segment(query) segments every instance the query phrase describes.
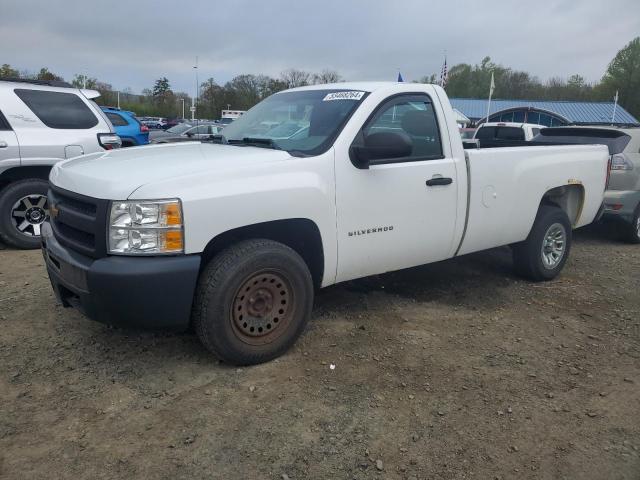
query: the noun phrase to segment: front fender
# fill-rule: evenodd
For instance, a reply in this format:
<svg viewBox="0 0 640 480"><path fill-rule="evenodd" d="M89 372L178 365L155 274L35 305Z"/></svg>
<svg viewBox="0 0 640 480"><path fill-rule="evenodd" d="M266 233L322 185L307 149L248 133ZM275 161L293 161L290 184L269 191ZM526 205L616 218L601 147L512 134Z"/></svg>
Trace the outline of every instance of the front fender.
<svg viewBox="0 0 640 480"><path fill-rule="evenodd" d="M331 283L335 277L337 258L335 207L335 188L333 170L333 148L324 154L316 157L301 158L293 157L286 160L209 173L202 175L181 177L150 188L142 187L135 192L135 198L180 198L183 206L185 241L185 254L201 253L212 239L228 231L247 226L266 222L296 218L308 219L316 224L320 232L324 255L324 284Z"/></svg>

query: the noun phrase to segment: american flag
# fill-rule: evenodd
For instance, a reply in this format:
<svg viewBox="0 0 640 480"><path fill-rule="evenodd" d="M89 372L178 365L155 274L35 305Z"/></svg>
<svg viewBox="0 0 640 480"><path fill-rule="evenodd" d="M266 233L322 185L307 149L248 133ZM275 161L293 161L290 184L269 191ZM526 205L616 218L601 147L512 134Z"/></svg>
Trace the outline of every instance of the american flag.
<svg viewBox="0 0 640 480"><path fill-rule="evenodd" d="M440 85L442 88L446 88L447 83L448 79L448 75L447 62L446 57L445 57L443 66L441 71L440 80Z"/></svg>

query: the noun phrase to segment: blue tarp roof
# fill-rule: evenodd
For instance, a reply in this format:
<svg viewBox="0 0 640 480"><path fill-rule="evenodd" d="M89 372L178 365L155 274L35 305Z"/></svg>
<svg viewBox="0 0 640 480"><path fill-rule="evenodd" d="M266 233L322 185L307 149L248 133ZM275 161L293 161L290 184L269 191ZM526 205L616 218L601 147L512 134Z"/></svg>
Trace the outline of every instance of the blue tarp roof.
<svg viewBox="0 0 640 480"><path fill-rule="evenodd" d="M530 107L552 112L566 118L571 122L580 123L610 123L613 114L614 102L585 102L561 101L507 100L491 100L491 114L504 110L520 107L526 108ZM478 120L486 117L487 99L475 99L451 98L450 100L453 108L457 109L472 120ZM615 119L615 123L640 123L634 117L618 104Z"/></svg>

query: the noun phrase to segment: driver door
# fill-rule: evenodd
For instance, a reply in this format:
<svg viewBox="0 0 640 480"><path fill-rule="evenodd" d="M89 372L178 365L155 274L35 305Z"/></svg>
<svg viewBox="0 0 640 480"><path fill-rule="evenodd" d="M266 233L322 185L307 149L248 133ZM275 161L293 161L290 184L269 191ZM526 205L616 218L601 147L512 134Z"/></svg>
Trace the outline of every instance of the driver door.
<svg viewBox="0 0 640 480"><path fill-rule="evenodd" d="M451 254L456 219L457 187L455 164L446 137L439 128L445 119L438 117L431 98L426 94L404 94L394 96L384 101L373 113L354 140L356 144L373 132L398 132L411 138L413 150L409 156L379 161L367 169L357 168L351 160L348 151L336 152L336 192L338 239L338 259L337 282L447 259Z"/></svg>

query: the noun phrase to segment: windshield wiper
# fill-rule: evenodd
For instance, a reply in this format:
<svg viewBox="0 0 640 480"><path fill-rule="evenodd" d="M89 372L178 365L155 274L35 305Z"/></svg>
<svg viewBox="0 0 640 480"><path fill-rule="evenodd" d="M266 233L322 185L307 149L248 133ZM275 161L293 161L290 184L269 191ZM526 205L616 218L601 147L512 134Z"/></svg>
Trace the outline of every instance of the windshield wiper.
<svg viewBox="0 0 640 480"><path fill-rule="evenodd" d="M282 149L274 143L273 139L269 138L249 137L245 137L241 140L235 139L230 139L226 142L231 145L242 145L259 147L264 148L270 148L278 150Z"/></svg>

